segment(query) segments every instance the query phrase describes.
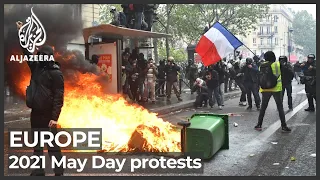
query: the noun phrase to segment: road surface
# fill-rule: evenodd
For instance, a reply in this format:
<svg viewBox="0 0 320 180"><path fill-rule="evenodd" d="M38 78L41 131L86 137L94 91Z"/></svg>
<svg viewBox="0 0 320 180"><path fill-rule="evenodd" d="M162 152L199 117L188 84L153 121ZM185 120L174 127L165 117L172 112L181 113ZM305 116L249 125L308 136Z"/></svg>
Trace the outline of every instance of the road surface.
<svg viewBox="0 0 320 180"><path fill-rule="evenodd" d="M224 109L219 111L217 107L212 108L192 109L191 108L161 116L166 120L174 124L189 117L195 113L220 113L218 114L232 113L240 115L229 118L229 149L220 151L209 161L204 163L204 174L195 174L193 175L218 176L316 176L316 158L310 155L316 154L316 112L311 113L303 111L307 106L307 101L303 85L298 85L293 81L293 111L288 111L287 100L286 94L284 100L284 108L286 115L287 124L292 129L292 133L282 133L280 127L280 122L275 102L272 97L269 103L264 120L263 126L263 130L259 132L254 130L259 113L254 107L251 111L246 110L246 107L242 107L238 105L238 98L231 99L225 102ZM10 120L10 123L6 123L6 127L14 127L24 125L28 125L28 120L21 120L16 121ZM118 173L107 175L141 176L142 174L137 174L131 173L129 174ZM81 176L92 175L106 175L104 174L76 174ZM143 174L145 175L159 175L164 176L173 174ZM7 157L5 152L5 167L8 167ZM233 123L238 123L236 128ZM72 174L65 174L66 177ZM291 161L292 157L296 161Z"/></svg>

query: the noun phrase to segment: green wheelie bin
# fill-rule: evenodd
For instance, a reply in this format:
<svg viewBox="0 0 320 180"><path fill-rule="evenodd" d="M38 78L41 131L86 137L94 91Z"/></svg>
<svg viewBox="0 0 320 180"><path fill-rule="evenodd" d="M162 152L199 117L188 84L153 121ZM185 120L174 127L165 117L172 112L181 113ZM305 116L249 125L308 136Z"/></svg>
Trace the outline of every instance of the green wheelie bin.
<svg viewBox="0 0 320 180"><path fill-rule="evenodd" d="M188 121L179 122L178 125L183 126L181 133L181 140L182 152L189 153L196 153L201 156L203 156L198 158L207 159L211 159L215 153L216 153L221 149L229 149L228 115L213 114L207 113L202 113L198 114L194 114Z"/></svg>

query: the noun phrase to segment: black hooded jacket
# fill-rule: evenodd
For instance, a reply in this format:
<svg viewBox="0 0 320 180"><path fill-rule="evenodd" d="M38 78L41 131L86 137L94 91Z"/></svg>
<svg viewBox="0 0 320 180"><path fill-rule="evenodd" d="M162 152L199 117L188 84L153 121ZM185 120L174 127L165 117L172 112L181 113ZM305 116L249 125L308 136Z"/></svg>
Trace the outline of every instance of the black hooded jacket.
<svg viewBox="0 0 320 180"><path fill-rule="evenodd" d="M48 90L46 95L39 93L34 96L33 100L33 104L37 104L36 107L42 107L40 108L32 108L32 111L41 113L46 111L51 113L51 120L58 121L64 101L64 78L62 73L60 69L60 65L58 63L45 61L42 62L38 61L27 61L29 67L31 71L31 80L35 81L40 85ZM24 55L30 56L32 54L22 47Z"/></svg>

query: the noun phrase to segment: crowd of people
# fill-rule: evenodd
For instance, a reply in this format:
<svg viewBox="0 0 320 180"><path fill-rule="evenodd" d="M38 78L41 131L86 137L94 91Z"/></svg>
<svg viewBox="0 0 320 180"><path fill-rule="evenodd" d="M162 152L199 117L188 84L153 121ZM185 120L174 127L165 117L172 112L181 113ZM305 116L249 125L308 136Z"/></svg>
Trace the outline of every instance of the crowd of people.
<svg viewBox="0 0 320 180"><path fill-rule="evenodd" d="M181 69L174 61L174 57L169 57L167 61L161 60L158 66L157 66L152 58L146 59L143 53L137 53L137 49L133 49L131 53L129 48L126 48L122 55L123 58L122 63L122 80L123 94L128 96L132 101L137 102L148 102L149 98L153 104L156 100L156 90L158 91L157 95L167 96L167 101L171 101L171 94L172 88L176 96L179 101L182 101L180 90L178 86L179 73Z"/></svg>
<svg viewBox="0 0 320 180"><path fill-rule="evenodd" d="M276 57L272 51L269 51L264 54L264 59L261 60L255 56L254 58L246 58L244 63L242 64L240 59L236 61L231 60L227 63L223 60L215 64L205 68L193 84L192 92L197 91L198 95L195 102L195 107L207 106L208 100L211 108L216 100L220 110L224 104L224 99L223 90L227 81L234 80L242 92L240 98L239 105L243 106L247 106L247 110L251 110L253 106L252 101L252 95L253 95L256 108L260 111L257 125L255 127L256 130L261 130L264 116L271 96L273 96L275 100L281 122L282 130L289 133L291 130L286 124L283 106L283 99L285 91L288 97L288 106L289 110L293 111L292 96L292 80L295 78L298 83L305 84L305 89L309 103L309 107L304 111L315 111L313 99L316 100L316 71L315 54L309 54L306 62L301 63L297 62L293 65L289 62L287 56L280 56L277 62ZM262 98L259 97L261 92Z"/></svg>
<svg viewBox="0 0 320 180"><path fill-rule="evenodd" d="M151 31L154 22L157 21L157 15L156 11L159 5L157 4L122 4L121 6L123 10L122 12L121 12L115 8L117 7L112 6L110 10L110 12L112 16L112 20L110 24L117 26L123 27L140 30Z"/></svg>

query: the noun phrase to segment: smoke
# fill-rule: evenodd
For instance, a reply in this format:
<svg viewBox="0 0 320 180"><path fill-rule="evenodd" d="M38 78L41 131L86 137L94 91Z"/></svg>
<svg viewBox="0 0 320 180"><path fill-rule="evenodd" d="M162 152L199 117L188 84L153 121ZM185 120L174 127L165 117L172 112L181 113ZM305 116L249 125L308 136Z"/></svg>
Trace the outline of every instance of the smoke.
<svg viewBox="0 0 320 180"><path fill-rule="evenodd" d="M68 76L74 72L87 73L87 72L97 74L97 66L92 64L87 60L85 59L84 55L81 51L75 50L71 51L67 50L67 44L82 35L82 28L83 30L81 14L77 13L78 10L77 5L54 5L52 4L48 5L18 4L16 5L5 5L4 27L5 63L6 72L5 73L6 82L15 89L19 80L19 75L21 78L21 73L30 73L25 62L22 64L9 61L9 57L12 55L22 54L21 48L19 42L18 34L16 26L16 22L19 21L26 23L26 19L31 15L31 7L33 7L33 11L42 24L46 32L47 36L46 45L54 46L55 52L58 52L59 56L54 59L61 64L61 69L67 81L74 76Z"/></svg>

